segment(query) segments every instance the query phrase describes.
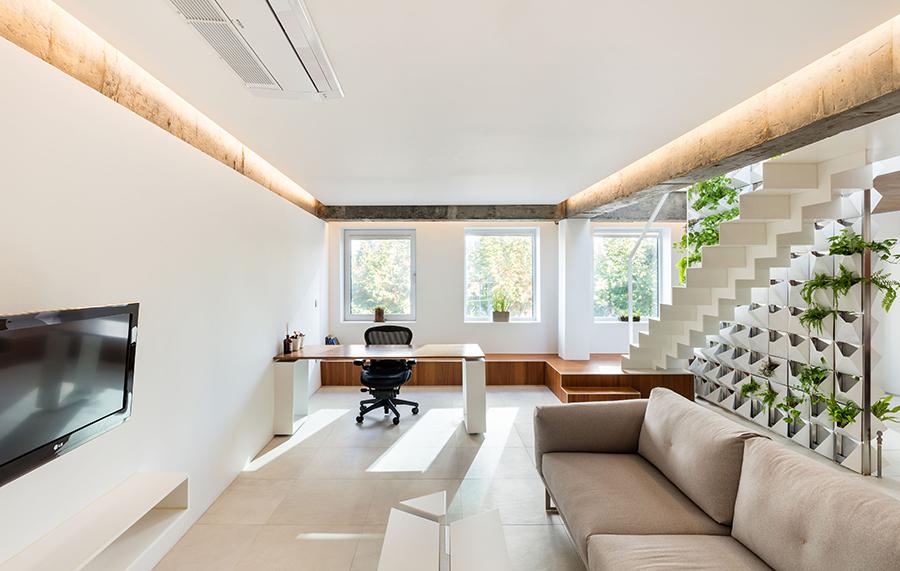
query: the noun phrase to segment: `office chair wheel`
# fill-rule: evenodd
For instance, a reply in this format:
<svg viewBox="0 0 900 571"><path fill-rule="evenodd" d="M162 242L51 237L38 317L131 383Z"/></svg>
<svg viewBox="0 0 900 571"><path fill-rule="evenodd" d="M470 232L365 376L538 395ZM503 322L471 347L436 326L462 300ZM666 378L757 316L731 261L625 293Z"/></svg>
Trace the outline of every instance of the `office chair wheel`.
<svg viewBox="0 0 900 571"><path fill-rule="evenodd" d="M364 416L360 415L356 417L356 422L361 424L363 421L363 417Z"/></svg>
<svg viewBox="0 0 900 571"><path fill-rule="evenodd" d="M413 409L412 407L411 413L414 415L418 414L419 410L418 407L414 407Z"/></svg>
<svg viewBox="0 0 900 571"><path fill-rule="evenodd" d="M400 418L398 417L394 417L392 420L392 421L394 425L398 425L400 421Z"/></svg>

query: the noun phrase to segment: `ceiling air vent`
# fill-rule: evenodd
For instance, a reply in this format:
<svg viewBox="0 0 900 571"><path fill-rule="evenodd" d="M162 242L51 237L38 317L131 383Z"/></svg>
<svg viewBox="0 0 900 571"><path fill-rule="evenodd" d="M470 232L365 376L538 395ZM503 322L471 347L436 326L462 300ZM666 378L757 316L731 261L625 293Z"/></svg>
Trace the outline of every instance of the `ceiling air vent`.
<svg viewBox="0 0 900 571"><path fill-rule="evenodd" d="M216 51L219 55L234 71L248 89L265 95L312 96L319 98L343 97L343 93L307 11L301 0L170 0L181 15Z"/></svg>

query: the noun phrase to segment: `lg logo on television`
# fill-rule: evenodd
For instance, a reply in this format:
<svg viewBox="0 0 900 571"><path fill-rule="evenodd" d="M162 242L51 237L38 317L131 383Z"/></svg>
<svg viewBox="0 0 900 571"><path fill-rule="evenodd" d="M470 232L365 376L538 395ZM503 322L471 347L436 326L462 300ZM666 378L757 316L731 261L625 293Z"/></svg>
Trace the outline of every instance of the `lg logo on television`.
<svg viewBox="0 0 900 571"><path fill-rule="evenodd" d="M54 443L53 450L54 452L59 451L62 447L64 443L63 442L59 442L55 444Z"/></svg>

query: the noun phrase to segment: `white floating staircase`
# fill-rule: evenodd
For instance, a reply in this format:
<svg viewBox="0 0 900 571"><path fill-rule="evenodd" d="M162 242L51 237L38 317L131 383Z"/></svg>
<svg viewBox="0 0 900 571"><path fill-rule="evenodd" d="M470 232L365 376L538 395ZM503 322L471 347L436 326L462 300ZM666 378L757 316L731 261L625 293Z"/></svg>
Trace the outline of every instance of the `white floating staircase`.
<svg viewBox="0 0 900 571"><path fill-rule="evenodd" d="M769 286L770 268L789 267L791 246L810 245L814 242L815 219L841 217L842 202L839 198L841 190L864 188L871 185L871 169L867 170L864 152L823 163L792 163L766 162L762 164L762 182L755 190L740 195L740 218L720 224L720 244L702 248L700 266L688 268L686 286L672 288L672 304L661 304L659 318L650 318L648 331L639 333L637 343L630 346L630 352L623 360L623 370L685 370L695 347L706 347L706 336L718 334L720 322L733 319L735 306L751 304L751 287Z"/></svg>

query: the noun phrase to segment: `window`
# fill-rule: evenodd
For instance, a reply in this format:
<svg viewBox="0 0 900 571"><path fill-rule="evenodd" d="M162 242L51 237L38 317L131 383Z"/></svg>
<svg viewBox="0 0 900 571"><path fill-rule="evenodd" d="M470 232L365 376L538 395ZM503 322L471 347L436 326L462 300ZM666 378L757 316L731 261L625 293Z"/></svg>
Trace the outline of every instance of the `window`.
<svg viewBox="0 0 900 571"><path fill-rule="evenodd" d="M373 321L375 307L384 307L387 320L404 320L411 321L415 319L415 230L344 230L344 320Z"/></svg>
<svg viewBox="0 0 900 571"><path fill-rule="evenodd" d="M504 295L509 301L510 319L521 321L537 321L536 291L537 243L537 229L490 229L478 228L465 230L465 321L490 321L492 316L494 296Z"/></svg>
<svg viewBox="0 0 900 571"><path fill-rule="evenodd" d="M627 287L628 257L641 235L641 231L604 229L595 232L593 240L594 258L594 317L599 320L616 319L628 313L628 291ZM661 268L661 232L657 230L646 233L633 259L633 279L632 294L634 314L643 317L658 316Z"/></svg>

